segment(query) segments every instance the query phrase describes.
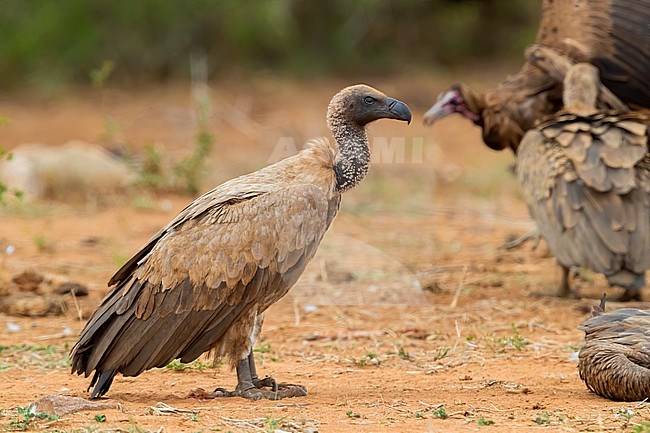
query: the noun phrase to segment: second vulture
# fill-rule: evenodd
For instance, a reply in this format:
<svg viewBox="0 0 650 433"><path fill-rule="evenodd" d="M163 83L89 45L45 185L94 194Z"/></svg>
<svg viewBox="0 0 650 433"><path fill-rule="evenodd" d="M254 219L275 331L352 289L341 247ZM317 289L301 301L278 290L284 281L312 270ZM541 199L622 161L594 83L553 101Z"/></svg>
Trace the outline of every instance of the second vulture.
<svg viewBox="0 0 650 433"><path fill-rule="evenodd" d="M526 51L526 62L518 73L508 77L495 88L482 93L474 91L466 84L454 84L440 95L437 103L430 108L424 117L425 124L430 125L452 113L459 113L480 127L485 144L496 151L509 148L516 153L523 134L535 126L536 122L557 112L562 106L562 78L572 63L589 62L599 67L602 81L620 100L634 108L650 108L650 87L647 82L650 75L650 33L648 26L650 11L647 0L543 0L541 20L534 45ZM625 108L607 91L602 91L600 97L601 107L619 109Z"/></svg>
<svg viewBox="0 0 650 433"><path fill-rule="evenodd" d="M334 96L328 108L327 121L335 142L324 139L314 140L308 148L293 156L255 172L224 183L195 200L161 230L112 277L109 284L112 288L88 321L71 353L72 371L88 377L93 371L91 399L107 393L116 374L136 376L148 369L164 366L175 359L190 363L206 351L228 359L237 372L238 383L234 391L219 389L205 396L239 396L254 400L263 398L276 399L307 394L301 385L282 385L269 378L259 379L251 350L261 329L265 310L288 292L313 257L322 238L338 211L342 193L352 188L364 178L369 168L370 154L366 124L384 118L411 122L411 113L405 104L365 85L357 85L344 89Z"/></svg>
<svg viewBox="0 0 650 433"><path fill-rule="evenodd" d="M591 64L581 63L572 67L567 74L564 84L564 111L525 134L519 149L516 169L524 198L540 233L547 241L563 270L559 296L572 295L569 285L569 271L571 267L587 267L606 276L610 285L625 288L621 300L640 299L640 289L645 283L645 271L650 268L650 152L648 148L648 127L650 119L641 113L626 111L622 112L597 110L595 106L599 87L598 69Z"/></svg>

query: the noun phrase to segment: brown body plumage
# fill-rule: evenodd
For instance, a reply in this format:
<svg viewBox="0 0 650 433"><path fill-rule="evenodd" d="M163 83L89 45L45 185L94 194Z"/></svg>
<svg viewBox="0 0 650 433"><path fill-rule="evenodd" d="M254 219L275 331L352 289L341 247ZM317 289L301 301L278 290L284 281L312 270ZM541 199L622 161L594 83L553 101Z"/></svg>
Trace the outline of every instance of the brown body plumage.
<svg viewBox="0 0 650 433"><path fill-rule="evenodd" d="M210 349L216 356L228 358L237 369L238 383L236 391L222 395L240 395L247 398L282 398L274 382L257 378L251 350L262 325L264 311L288 292L315 253L319 243L339 208L341 193L356 185L367 173L370 157L365 125L382 117L410 121L410 113L406 105L364 85L345 88L335 96L329 106L327 119L335 142L324 139L314 140L307 149L289 158L255 172L224 183L195 200L153 238L111 278L108 285L113 287L88 322L72 352L72 371L87 376L94 371L92 398L107 392L116 373L133 377L150 368L165 366L175 358L188 363ZM275 392L267 392L261 388L266 385L272 385Z"/></svg>
<svg viewBox="0 0 650 433"><path fill-rule="evenodd" d="M644 284L644 272L650 268L650 153L648 149L648 118L639 113L603 111L594 108L598 89L598 70L590 64L577 64L568 72L564 85L565 110L525 135L520 146L517 161L517 171L523 194L540 233L546 240L564 271L559 295L564 296L571 294L568 281L569 268L573 266L586 267L606 275L609 283L626 289L623 300L639 298L639 290Z"/></svg>
<svg viewBox="0 0 650 433"><path fill-rule="evenodd" d="M622 101L636 108L645 107L650 109L650 87L647 80L650 75L650 36L647 25L650 20L650 10L646 0L572 0L560 1L544 0L540 25L535 42L537 48L526 51L526 62L518 73L508 77L495 88L483 93L474 92L467 85L457 84L441 94L437 103L424 115L425 124L429 125L453 113L460 113L482 128L483 141L490 147L497 150L509 148L515 152L525 132L534 127L537 121L557 112L561 108L562 81L564 72L553 69L564 63L591 62L600 68L602 82ZM624 107L612 105L612 99L602 91L601 107L620 109Z"/></svg>
<svg viewBox="0 0 650 433"><path fill-rule="evenodd" d="M585 332L585 343L579 353L579 362L578 367L580 376L590 390L603 397L620 401L638 401L650 398L650 311L630 308L604 312L604 296L600 307L593 307L592 316L578 328Z"/></svg>

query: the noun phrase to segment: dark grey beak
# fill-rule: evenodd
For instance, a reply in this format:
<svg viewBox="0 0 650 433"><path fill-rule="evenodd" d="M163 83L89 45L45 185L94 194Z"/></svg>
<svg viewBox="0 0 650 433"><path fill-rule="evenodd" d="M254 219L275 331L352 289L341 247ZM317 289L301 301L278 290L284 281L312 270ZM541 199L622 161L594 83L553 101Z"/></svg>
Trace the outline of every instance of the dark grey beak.
<svg viewBox="0 0 650 433"><path fill-rule="evenodd" d="M412 117L411 111L406 104L398 100L388 97L386 100L386 102L391 119L406 121L409 125L410 124Z"/></svg>

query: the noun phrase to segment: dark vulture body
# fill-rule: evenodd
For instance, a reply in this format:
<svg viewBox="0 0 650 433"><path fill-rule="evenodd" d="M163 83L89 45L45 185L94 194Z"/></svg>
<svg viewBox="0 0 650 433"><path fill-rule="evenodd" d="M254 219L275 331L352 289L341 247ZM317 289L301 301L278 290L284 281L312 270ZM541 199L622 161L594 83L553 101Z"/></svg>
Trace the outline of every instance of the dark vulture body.
<svg viewBox="0 0 650 433"><path fill-rule="evenodd" d="M562 79L571 63L590 62L599 67L602 83L622 101L635 109L650 108L650 86L647 81L650 76L650 8L646 0L544 0L541 20L534 45L526 51L526 62L518 73L508 77L495 88L482 94L474 91L464 84L455 84L439 96L438 101L424 116L425 124L430 125L450 114L460 113L481 128L484 142L492 149L499 150L510 148L515 153L524 134L535 126L536 122L559 111L562 106ZM609 91L601 91L599 107L618 109L624 108Z"/></svg>
<svg viewBox="0 0 650 433"><path fill-rule="evenodd" d="M251 351L262 324L264 311L289 291L314 255L323 236L338 211L342 193L356 185L367 174L370 158L366 124L384 118L410 121L411 113L405 104L363 84L344 89L334 96L329 106L327 120L335 140L320 139L313 141L310 147L296 155L255 172L224 183L192 202L166 227L159 232L110 279L109 284L112 288L87 323L71 353L72 371L87 377L93 372L91 399L107 393L116 373L134 377L148 369L165 366L175 358L188 363L208 351L219 357L225 357L237 368L238 384L234 392L220 391L211 395L226 396L238 395L251 399L267 398L274 399L305 394L305 388L297 385L280 387L270 378L258 379Z"/></svg>
<svg viewBox="0 0 650 433"><path fill-rule="evenodd" d="M585 343L579 353L579 362L578 367L580 376L590 390L603 397L619 401L640 401L650 398L650 311L628 308L605 312L605 297L599 307L592 307L592 317L577 328L585 332Z"/></svg>
<svg viewBox="0 0 650 433"><path fill-rule="evenodd" d="M592 65L584 63L573 66L567 75L564 85L565 109L525 135L520 146L517 161L517 173L525 200L540 233L546 240L564 271L559 296L571 295L568 281L569 269L573 266L587 267L606 276L610 284L625 288L625 292L621 300L640 299L640 289L645 283L645 271L650 268L650 152L648 148L648 117L636 112L601 111L594 107L598 90L598 70Z"/></svg>

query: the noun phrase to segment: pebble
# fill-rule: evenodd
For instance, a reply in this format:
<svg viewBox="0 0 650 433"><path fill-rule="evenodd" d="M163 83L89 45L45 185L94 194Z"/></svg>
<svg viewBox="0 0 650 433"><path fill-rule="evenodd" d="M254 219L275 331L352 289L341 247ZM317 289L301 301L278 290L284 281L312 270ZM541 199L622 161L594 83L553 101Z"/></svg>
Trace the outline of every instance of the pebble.
<svg viewBox="0 0 650 433"><path fill-rule="evenodd" d="M12 333L16 333L21 331L22 329L22 327L20 325L13 322L7 322L6 326L7 330L7 332Z"/></svg>

